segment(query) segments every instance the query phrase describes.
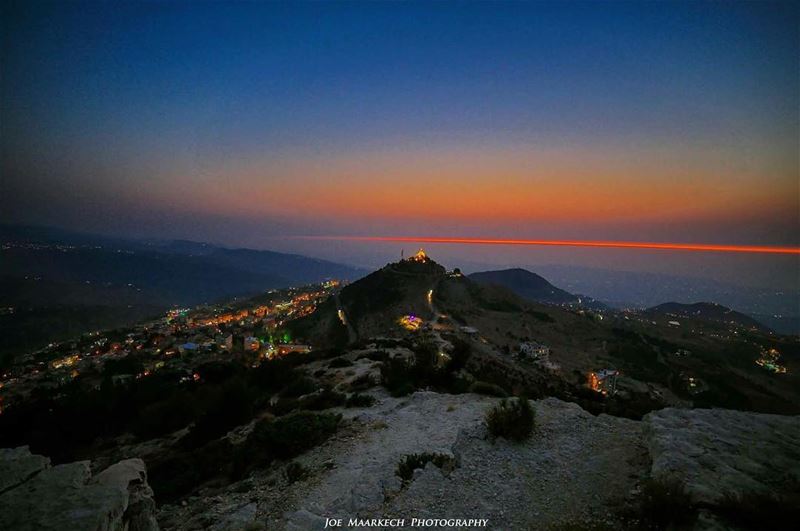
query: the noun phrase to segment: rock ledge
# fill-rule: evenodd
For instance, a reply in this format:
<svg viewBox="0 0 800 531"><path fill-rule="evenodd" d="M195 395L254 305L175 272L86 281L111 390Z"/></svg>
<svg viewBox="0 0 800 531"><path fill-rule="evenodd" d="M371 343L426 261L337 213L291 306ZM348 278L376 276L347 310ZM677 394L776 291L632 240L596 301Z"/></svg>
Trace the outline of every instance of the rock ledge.
<svg viewBox="0 0 800 531"><path fill-rule="evenodd" d="M11 449L0 449L0 529L17 530L57 530L61 531L98 530L158 531L155 515L155 505L146 475L145 464L139 459L129 459L118 463L92 477L89 460L53 466L48 458L31 453L27 446Z"/></svg>

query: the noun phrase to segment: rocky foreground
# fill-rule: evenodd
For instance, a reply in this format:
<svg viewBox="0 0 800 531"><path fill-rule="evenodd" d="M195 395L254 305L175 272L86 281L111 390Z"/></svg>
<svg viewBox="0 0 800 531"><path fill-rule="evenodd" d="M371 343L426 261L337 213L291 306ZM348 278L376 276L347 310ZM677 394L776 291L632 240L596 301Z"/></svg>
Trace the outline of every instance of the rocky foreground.
<svg viewBox="0 0 800 531"><path fill-rule="evenodd" d="M159 530L155 515L155 503L146 479L145 464L139 459L130 459L117 463L92 477L89 460L53 466L48 458L31 454L27 447L0 450L0 530L113 530L148 531Z"/></svg>
<svg viewBox="0 0 800 531"><path fill-rule="evenodd" d="M598 521L617 527L619 510L637 494L646 478L681 478L692 497L711 507L725 495L777 491L800 482L800 418L719 410L662 409L636 421L604 415L592 416L576 405L551 398L534 402L537 423L533 436L521 445L490 437L483 421L486 410L499 399L468 394L454 395L419 392L403 399L380 395L378 404L370 408L341 410L346 419L336 436L295 460L308 474L290 479L284 465L256 472L244 480L222 488L207 487L178 505L161 506L156 517L162 529L273 529L302 530L323 529L326 518L353 518L486 518L490 529L543 529ZM0 529L157 529L153 502L142 462L136 459L121 461L91 478L88 461L50 467L47 459L22 449L0 450ZM395 472L404 456L426 452L441 455L438 465L429 463L404 482ZM712 526L714 521L704 517L699 525Z"/></svg>

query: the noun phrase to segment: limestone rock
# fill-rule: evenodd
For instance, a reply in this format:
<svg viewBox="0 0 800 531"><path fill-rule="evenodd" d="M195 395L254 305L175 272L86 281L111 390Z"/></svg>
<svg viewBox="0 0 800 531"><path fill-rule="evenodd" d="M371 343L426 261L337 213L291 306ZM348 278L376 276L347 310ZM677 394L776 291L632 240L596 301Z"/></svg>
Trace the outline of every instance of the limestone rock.
<svg viewBox="0 0 800 531"><path fill-rule="evenodd" d="M256 503L251 502L236 509L220 519L220 523L212 528L215 531L239 531L252 529L256 518L257 508Z"/></svg>
<svg viewBox="0 0 800 531"><path fill-rule="evenodd" d="M677 477L684 481L688 491L697 501L714 504L727 494L739 495L751 492L780 492L785 486L800 483L800 417L773 415L716 409L679 409L669 408L648 414L644 419L646 440L652 459L652 476L656 478Z"/></svg>
<svg viewBox="0 0 800 531"><path fill-rule="evenodd" d="M26 481L39 472L50 466L50 460L43 456L32 454L27 446L21 446L23 447L0 449L0 494Z"/></svg>
<svg viewBox="0 0 800 531"><path fill-rule="evenodd" d="M303 463L316 472L309 480L290 484L276 480L278 469L255 472L246 484L238 483L215 493L216 502L190 497L186 506L162 507L162 526L179 531L191 531L235 524L225 516L252 502L256 503L254 524L277 530L304 531L324 528L326 518L432 517L439 518L488 518L488 529L548 529L580 525L622 528L626 522L616 511L638 502L645 480L674 473L687 480L690 492L699 500L711 500L709 493L728 489L779 488L782 482L790 485L800 477L800 434L798 418L719 410L666 410L654 412L641 421L589 413L577 405L550 398L531 402L537 414L533 435L523 443L491 438L485 424L485 413L499 399L471 394L447 395L422 391L399 399L376 391L380 401L365 411L344 410L352 416L329 441L303 454ZM396 474L398 464L409 454L434 453L452 457L452 462L440 468L431 463L414 471L412 480L403 482ZM710 505L702 511L696 529L716 531L727 525Z"/></svg>
<svg viewBox="0 0 800 531"><path fill-rule="evenodd" d="M153 531L159 529L155 516L156 509L152 490L147 482L147 475L144 461L135 458L122 461L111 466L98 474L92 481L97 484L120 488L127 492L129 496L128 507L125 514L125 519L128 523L128 531Z"/></svg>
<svg viewBox="0 0 800 531"><path fill-rule="evenodd" d="M325 529L325 518L304 509L295 512L289 516L286 528L287 531L313 531Z"/></svg>
<svg viewBox="0 0 800 531"><path fill-rule="evenodd" d="M144 474L144 465L139 459L105 471L92 480L90 462L83 461L49 467L42 466L50 461L41 456L34 456L25 448L12 451L6 450L2 451L3 456L8 457L3 467L13 470L27 470L41 467L38 472L0 494L0 529L17 530L52 530L65 531L92 530L105 531L117 530L156 531L158 527L153 516L154 510L152 495ZM150 507L149 519L146 512L142 507Z"/></svg>

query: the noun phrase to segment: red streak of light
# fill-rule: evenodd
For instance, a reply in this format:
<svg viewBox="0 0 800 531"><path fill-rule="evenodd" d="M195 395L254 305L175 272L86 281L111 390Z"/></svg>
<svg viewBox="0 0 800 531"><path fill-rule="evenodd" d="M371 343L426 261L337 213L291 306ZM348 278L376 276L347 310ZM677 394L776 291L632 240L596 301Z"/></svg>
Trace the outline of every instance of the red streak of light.
<svg viewBox="0 0 800 531"><path fill-rule="evenodd" d="M456 238L422 237L361 236L300 236L299 239L316 240L335 240L377 242L401 242L488 245L549 246L612 248L647 249L666 250L746 253L789 254L800 255L800 247L788 247L741 245L695 244L653 242L597 241L569 240L532 240L510 239Z"/></svg>

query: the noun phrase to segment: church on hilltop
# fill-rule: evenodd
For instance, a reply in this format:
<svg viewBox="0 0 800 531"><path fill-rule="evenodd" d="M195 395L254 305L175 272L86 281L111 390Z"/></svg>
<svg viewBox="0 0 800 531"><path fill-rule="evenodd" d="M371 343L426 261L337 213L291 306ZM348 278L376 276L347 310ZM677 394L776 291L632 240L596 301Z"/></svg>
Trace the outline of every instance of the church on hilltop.
<svg viewBox="0 0 800 531"><path fill-rule="evenodd" d="M424 263L429 261L430 259L422 248L420 248L417 253L416 253L408 258L409 261L413 261L420 262Z"/></svg>

